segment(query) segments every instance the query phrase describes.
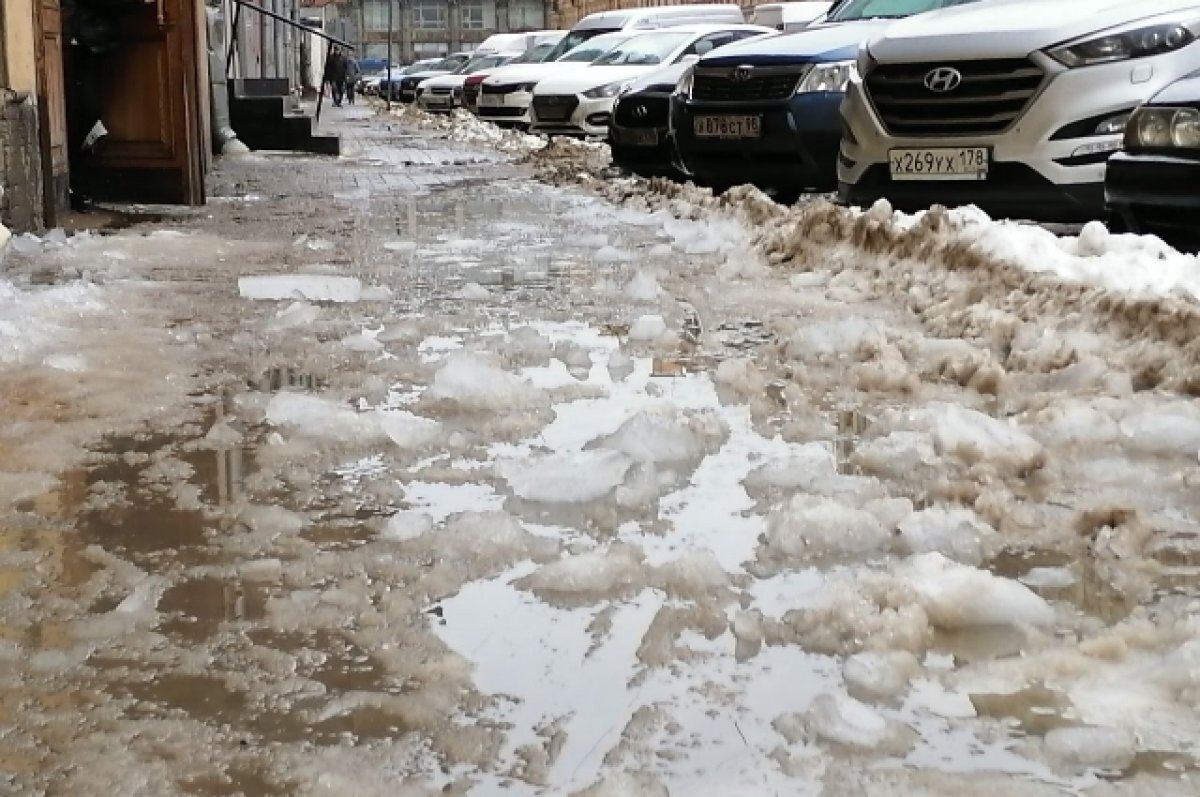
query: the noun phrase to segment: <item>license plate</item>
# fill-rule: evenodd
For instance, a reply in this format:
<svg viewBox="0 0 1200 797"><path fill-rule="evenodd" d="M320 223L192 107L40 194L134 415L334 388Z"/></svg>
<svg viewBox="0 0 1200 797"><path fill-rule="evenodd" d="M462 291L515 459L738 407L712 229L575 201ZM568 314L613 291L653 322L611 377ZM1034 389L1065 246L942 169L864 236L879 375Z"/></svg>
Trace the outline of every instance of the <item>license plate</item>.
<svg viewBox="0 0 1200 797"><path fill-rule="evenodd" d="M955 147L949 148L915 149L894 149L889 152L891 177L896 180L953 180L974 181L987 179L989 164L989 150L985 147Z"/></svg>
<svg viewBox="0 0 1200 797"><path fill-rule="evenodd" d="M426 103L432 105L444 105L449 103L449 97L435 96L424 97Z"/></svg>
<svg viewBox="0 0 1200 797"><path fill-rule="evenodd" d="M645 130L635 130L621 130L620 135L621 143L638 146L656 146L658 143L658 131L653 129Z"/></svg>
<svg viewBox="0 0 1200 797"><path fill-rule="evenodd" d="M476 104L488 107L503 105L499 95L487 94L480 94Z"/></svg>
<svg viewBox="0 0 1200 797"><path fill-rule="evenodd" d="M755 115L720 115L716 116L697 116L694 121L694 132L697 137L708 138L757 138L761 136L761 116Z"/></svg>

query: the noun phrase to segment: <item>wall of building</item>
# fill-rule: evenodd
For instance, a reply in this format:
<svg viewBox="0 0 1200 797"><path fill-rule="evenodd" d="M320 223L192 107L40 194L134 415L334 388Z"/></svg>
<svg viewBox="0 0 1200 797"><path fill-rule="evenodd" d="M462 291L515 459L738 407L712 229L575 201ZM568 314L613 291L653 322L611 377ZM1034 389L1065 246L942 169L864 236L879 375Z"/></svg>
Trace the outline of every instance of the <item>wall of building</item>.
<svg viewBox="0 0 1200 797"><path fill-rule="evenodd" d="M44 226L43 181L37 100L36 36L34 22L34 0L1 0L0 5L0 222L16 232L36 230Z"/></svg>
<svg viewBox="0 0 1200 797"><path fill-rule="evenodd" d="M388 49L388 5L392 3L392 56L395 61L405 63L419 58L441 56L454 51L472 49L494 33L547 29L550 0L374 0L353 0L350 4L341 6L341 14L354 22L357 34L354 41L361 43L360 50L366 58L386 58Z"/></svg>
<svg viewBox="0 0 1200 797"><path fill-rule="evenodd" d="M553 0L553 8L550 17L551 27L567 30L583 17L593 13L618 9L703 3L722 2L722 0Z"/></svg>

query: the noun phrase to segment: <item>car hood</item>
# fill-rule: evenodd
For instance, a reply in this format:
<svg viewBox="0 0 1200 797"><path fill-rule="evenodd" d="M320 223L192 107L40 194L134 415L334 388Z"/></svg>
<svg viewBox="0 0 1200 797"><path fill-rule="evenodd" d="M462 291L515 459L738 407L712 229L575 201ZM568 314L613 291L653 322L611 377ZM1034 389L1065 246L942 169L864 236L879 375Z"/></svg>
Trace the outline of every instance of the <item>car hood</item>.
<svg viewBox="0 0 1200 797"><path fill-rule="evenodd" d="M1172 84L1164 89L1151 100L1151 104L1160 105L1181 105L1196 106L1200 101L1200 70Z"/></svg>
<svg viewBox="0 0 1200 797"><path fill-rule="evenodd" d="M590 66L585 69L573 71L566 75L549 77L539 82L536 89L536 94L574 94L616 82L628 81L657 70L660 65L645 65L641 66Z"/></svg>
<svg viewBox="0 0 1200 797"><path fill-rule="evenodd" d="M422 86L426 88L441 87L457 87L463 85L467 77L465 74L449 74L429 79L422 82Z"/></svg>
<svg viewBox="0 0 1200 797"><path fill-rule="evenodd" d="M670 65L634 79L629 88L627 94L650 90L660 91L665 90L669 91L674 89L685 72L690 68L690 64L681 63Z"/></svg>
<svg viewBox="0 0 1200 797"><path fill-rule="evenodd" d="M889 26L895 20L862 20L824 25L793 33L767 37L726 45L700 59L698 66L734 67L743 64L767 65L824 62L854 59L862 43Z"/></svg>
<svg viewBox="0 0 1200 797"><path fill-rule="evenodd" d="M1184 12L1183 16L1200 17L1195 0L1004 0L992 0L986 3L964 5L923 14L917 17L896 21L868 44L871 54L880 61L893 62L1014 57L1022 57L1034 51L1124 24L1175 12Z"/></svg>
<svg viewBox="0 0 1200 797"><path fill-rule="evenodd" d="M500 68L484 81L484 85L508 85L516 83L539 81L563 71L589 67L590 63L580 62L551 62L543 63L517 65Z"/></svg>
<svg viewBox="0 0 1200 797"><path fill-rule="evenodd" d="M450 72L442 70L437 71L427 71L414 73L404 76L404 80L410 82L419 82L430 78L443 76L451 74Z"/></svg>

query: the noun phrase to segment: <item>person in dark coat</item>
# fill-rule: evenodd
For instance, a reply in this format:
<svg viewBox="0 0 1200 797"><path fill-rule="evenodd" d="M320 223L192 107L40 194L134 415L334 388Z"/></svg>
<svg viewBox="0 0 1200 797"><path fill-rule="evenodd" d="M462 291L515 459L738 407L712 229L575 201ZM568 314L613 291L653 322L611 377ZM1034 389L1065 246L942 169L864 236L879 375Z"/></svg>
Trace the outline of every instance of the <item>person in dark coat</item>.
<svg viewBox="0 0 1200 797"><path fill-rule="evenodd" d="M344 94L347 69L347 60L337 47L331 49L326 61L323 81L330 86L330 93L335 107L341 107Z"/></svg>
<svg viewBox="0 0 1200 797"><path fill-rule="evenodd" d="M346 62L345 95L347 102L351 105L355 105L355 97L356 83L360 79L362 72L357 60L347 57Z"/></svg>

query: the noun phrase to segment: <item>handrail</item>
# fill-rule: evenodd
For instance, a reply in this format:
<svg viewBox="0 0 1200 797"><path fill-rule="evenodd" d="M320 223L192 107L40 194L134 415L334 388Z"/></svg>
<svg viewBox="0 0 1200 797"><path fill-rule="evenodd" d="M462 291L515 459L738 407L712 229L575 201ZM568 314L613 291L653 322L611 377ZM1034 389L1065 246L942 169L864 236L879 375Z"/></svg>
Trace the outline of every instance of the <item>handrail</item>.
<svg viewBox="0 0 1200 797"><path fill-rule="evenodd" d="M231 0L238 5L239 12L243 6L259 13L296 28L302 29L306 32L345 48L352 50L357 50L355 46L338 38L261 7L252 0Z"/></svg>

